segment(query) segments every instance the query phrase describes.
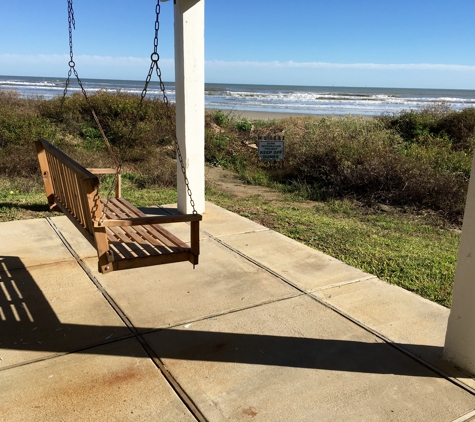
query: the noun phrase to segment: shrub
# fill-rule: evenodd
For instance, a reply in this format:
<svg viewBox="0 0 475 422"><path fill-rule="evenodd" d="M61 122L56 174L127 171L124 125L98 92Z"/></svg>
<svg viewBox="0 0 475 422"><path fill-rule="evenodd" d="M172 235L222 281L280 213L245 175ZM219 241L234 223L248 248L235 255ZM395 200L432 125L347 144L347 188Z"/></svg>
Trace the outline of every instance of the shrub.
<svg viewBox="0 0 475 422"><path fill-rule="evenodd" d="M107 149L87 103L82 95L76 94L66 97L64 102L60 96L51 100L31 99L21 99L16 94L0 92L0 171L2 175L11 177L16 176L29 177L39 173L36 152L31 141L43 137L58 145L74 159L87 167L115 167L114 163ZM139 97L118 92L112 93L102 91L90 96L90 100L105 132L124 165L124 169L130 169L141 174L141 180L136 185L145 186L157 185L164 186L175 185L176 178L174 142L175 132L174 114L175 109L172 104L168 109L160 99L151 100L145 99L142 107L138 109Z"/></svg>
<svg viewBox="0 0 475 422"><path fill-rule="evenodd" d="M121 151L138 146L144 147L148 144L167 143L175 138L175 106L171 104L167 107L161 99L145 99L140 107L140 99L137 95L126 94L119 91L114 93L106 91L99 91L89 97L90 102L110 143ZM59 126L64 133L83 138L90 141L91 137L84 133L84 128L98 129L93 117L90 107L82 95L74 94L63 101L60 97L46 102L39 107L41 114Z"/></svg>
<svg viewBox="0 0 475 422"><path fill-rule="evenodd" d="M411 110L407 111L407 110L398 113L386 120L388 128L395 130L400 135L402 139L408 142L418 142L419 138L434 134L438 121L438 116L429 109L425 109L421 111Z"/></svg>
<svg viewBox="0 0 475 422"><path fill-rule="evenodd" d="M377 202L435 210L454 221L460 220L463 212L473 152L475 123L475 109L451 111L442 106L417 112L410 111L373 118L354 117L334 118L295 117L253 124L245 118L234 119L219 110L206 114L205 157L207 162L234 168L251 182L270 183L277 181L316 199L347 196L355 197L369 204ZM0 172L3 177L39 177L37 160L32 141L40 137L50 140L86 167L109 167L114 165L97 128L88 105L82 96L75 94L63 100L21 99L16 94L0 91ZM124 172L132 174L135 185L141 187L174 185L176 178L175 129L174 106L167 107L160 99L146 100L138 108L139 98L122 93L99 92L90 98L104 130L123 164ZM279 169L258 161L256 151L247 144L266 134L284 134L286 139L285 168Z"/></svg>
<svg viewBox="0 0 475 422"><path fill-rule="evenodd" d="M243 118L236 123L236 129L237 127L238 131L245 132L250 132L252 128L252 125L247 119Z"/></svg>
<svg viewBox="0 0 475 422"><path fill-rule="evenodd" d="M420 111L411 110L389 115L380 116L379 119L388 129L393 129L397 131L405 142L418 144L431 145L462 151L471 155L475 142L475 108L466 108L460 111L450 110L446 104L440 104L435 106L425 108Z"/></svg>
<svg viewBox="0 0 475 422"><path fill-rule="evenodd" d="M42 118L39 114L34 100L27 100L23 104L15 93L5 93L0 90L0 148L5 148L9 145L22 145L29 144L33 141L41 137L53 139L56 132L54 127L48 119Z"/></svg>
<svg viewBox="0 0 475 422"><path fill-rule="evenodd" d="M438 123L437 128L439 132L444 132L452 141L453 149L464 151L469 154L473 149L475 142L475 108L466 108L459 111L452 111L442 118Z"/></svg>
<svg viewBox="0 0 475 422"><path fill-rule="evenodd" d="M445 131L437 130L440 123L452 113L443 106L418 112L405 112L395 116L383 116L376 118L353 117L333 118L315 118L311 117L282 119L263 126L257 125L254 129L254 137L263 134L285 134L285 168L281 169L258 161L254 150L247 147L248 141L234 124L218 132L213 129L211 121L207 120L206 145L206 160L212 164L233 168L249 181L255 180L253 174L267 173L266 184L274 180L312 199L326 199L334 197L352 197L370 205L380 203L434 210L454 222L460 222L465 203L465 198L471 167L471 154L454 148L454 142ZM405 126L405 132L400 129Z"/></svg>
<svg viewBox="0 0 475 422"><path fill-rule="evenodd" d="M386 128L381 120L347 117L342 119L323 119L316 123L307 123L303 133L287 132L286 159L288 166L286 178L303 181L322 197L352 196L368 203L382 202L397 205L408 205L442 211L449 219L458 218L463 211L464 201L470 169L469 161L465 155L453 154L446 150L433 147L416 146L408 149L401 137L395 132Z"/></svg>
<svg viewBox="0 0 475 422"><path fill-rule="evenodd" d="M205 148L205 160L213 165L226 165L230 157L230 153L231 149L230 144L233 138L228 135L216 134L211 134L206 137Z"/></svg>
<svg viewBox="0 0 475 422"><path fill-rule="evenodd" d="M220 127L224 128L228 126L231 118L220 110L217 110L213 112L212 111L211 115L213 122Z"/></svg>

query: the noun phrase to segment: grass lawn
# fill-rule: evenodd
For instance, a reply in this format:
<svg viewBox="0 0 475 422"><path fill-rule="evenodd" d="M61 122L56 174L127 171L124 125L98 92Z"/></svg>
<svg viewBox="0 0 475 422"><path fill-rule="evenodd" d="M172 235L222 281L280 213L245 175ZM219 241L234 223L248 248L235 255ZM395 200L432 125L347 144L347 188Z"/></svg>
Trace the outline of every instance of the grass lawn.
<svg viewBox="0 0 475 422"><path fill-rule="evenodd" d="M281 200L266 201L256 196L240 200L217 191L208 190L207 199L218 205L264 225L287 236L336 258L348 264L445 306L450 307L453 282L460 235L454 232L434 226L425 217L397 212L370 212L356 203L346 200L335 200L327 202L298 202L290 195L284 195Z"/></svg>

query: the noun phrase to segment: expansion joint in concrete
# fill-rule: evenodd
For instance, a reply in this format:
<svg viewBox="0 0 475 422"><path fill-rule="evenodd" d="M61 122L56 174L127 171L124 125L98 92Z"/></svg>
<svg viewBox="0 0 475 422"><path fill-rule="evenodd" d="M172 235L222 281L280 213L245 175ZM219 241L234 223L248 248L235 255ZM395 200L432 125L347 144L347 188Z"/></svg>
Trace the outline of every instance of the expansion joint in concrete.
<svg viewBox="0 0 475 422"><path fill-rule="evenodd" d="M111 307L112 307L119 317L131 332L132 336L136 338L155 365L161 372L173 390L188 409L199 422L208 421L203 414L175 378L168 370L162 360L158 357L142 335L137 330L129 319L119 306L109 294L96 277L92 273L52 221L48 216L46 219L65 246L89 278L102 294Z"/></svg>
<svg viewBox="0 0 475 422"><path fill-rule="evenodd" d="M475 410L472 411L452 421L453 422L466 422L475 421Z"/></svg>
<svg viewBox="0 0 475 422"><path fill-rule="evenodd" d="M475 389L474 389L455 378L428 362L413 353L362 322L352 317L348 314L320 298L316 296L311 292L305 290L286 278L264 265L245 254L237 249L226 243L222 240L203 230L200 230L208 237L255 265L312 299L335 312L363 329L377 337L381 340L419 363L435 373L468 392L475 395ZM363 281L363 278L349 282L349 283ZM368 277L369 279L374 277Z"/></svg>

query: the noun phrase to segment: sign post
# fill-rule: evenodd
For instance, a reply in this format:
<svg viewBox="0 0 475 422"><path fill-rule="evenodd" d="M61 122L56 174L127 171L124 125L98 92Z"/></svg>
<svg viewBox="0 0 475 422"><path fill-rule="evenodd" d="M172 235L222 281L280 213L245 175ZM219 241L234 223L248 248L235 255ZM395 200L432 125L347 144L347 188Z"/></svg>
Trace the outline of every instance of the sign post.
<svg viewBox="0 0 475 422"><path fill-rule="evenodd" d="M261 161L272 161L270 162L284 161L284 136L268 136L264 137L258 136L258 156Z"/></svg>

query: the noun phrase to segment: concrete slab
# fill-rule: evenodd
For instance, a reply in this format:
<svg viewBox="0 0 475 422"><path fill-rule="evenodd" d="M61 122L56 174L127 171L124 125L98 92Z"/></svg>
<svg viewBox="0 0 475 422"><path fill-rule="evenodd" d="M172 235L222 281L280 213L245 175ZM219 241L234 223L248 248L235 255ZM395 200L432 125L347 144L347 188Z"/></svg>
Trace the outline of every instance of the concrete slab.
<svg viewBox="0 0 475 422"><path fill-rule="evenodd" d="M265 231L270 230L263 226L213 204L209 202L206 202L206 208L200 228L206 232L216 237L220 237L226 235L258 231Z"/></svg>
<svg viewBox="0 0 475 422"><path fill-rule="evenodd" d="M269 230L269 229L252 221L224 209L209 202L206 202L206 209L200 227L203 231L217 237L228 234L233 234L250 232L254 231ZM151 207L141 208L142 211L148 215L152 215L158 212L158 214L178 214L176 204L168 204L158 207ZM169 230L174 226L179 227L179 225L163 225ZM189 236L189 233L182 231L182 236ZM179 236L179 230L177 235L183 240L185 239ZM203 239L207 237L203 234ZM165 212L161 210L166 210Z"/></svg>
<svg viewBox="0 0 475 422"><path fill-rule="evenodd" d="M228 211L211 203L207 203L206 213L203 216L203 220L200 225L201 230L200 239L204 240L209 237L204 233L207 232L215 236L220 236L226 234L244 233L255 231L269 230L267 228ZM86 258L96 256L96 251L65 216L60 216L51 218L51 219L76 252L82 258ZM189 243L190 241L190 229L188 224L184 223L174 223L172 224L163 224L164 227L183 241ZM140 208L146 215L164 215L177 214L176 204L167 204L159 207L157 206L144 207Z"/></svg>
<svg viewBox="0 0 475 422"><path fill-rule="evenodd" d="M53 221L138 330L148 332L145 337L187 393L210 420L239 420L406 421L466 421L474 417L475 397L362 328L259 267L263 265L303 289L434 365L439 365L448 310L382 281L209 203L203 221L200 264L193 270L189 262L115 272L104 276L97 272L96 253L65 217L55 217ZM45 220L1 223L0 251L0 415L7 420L121 420L135 418L142 420L190 420L190 415L109 304L83 272ZM252 259L248 260L219 242L225 243Z"/></svg>
<svg viewBox="0 0 475 422"><path fill-rule="evenodd" d="M300 294L298 291L215 242L209 240L201 242L200 264L194 268L187 262L115 272L105 275L98 273L96 260L90 259L85 261L93 273L138 329L146 329L164 327L202 318Z"/></svg>
<svg viewBox="0 0 475 422"><path fill-rule="evenodd" d="M312 291L327 286L355 281L374 277L325 254L293 240L279 233L269 230L243 234L223 236L220 240L269 268L283 277L290 280L297 286L306 291Z"/></svg>
<svg viewBox="0 0 475 422"><path fill-rule="evenodd" d="M56 217L52 217L51 220L56 227L67 240L70 245L81 259L84 259L92 257L97 257L96 249L92 246L69 220L66 216L60 216ZM171 224L165 224L162 226L186 243L190 243L190 226L185 223L175 223ZM164 212L162 208L156 207L141 208L141 210L150 216L155 215L169 215L168 213ZM200 234L200 239L206 239L209 237L204 234Z"/></svg>
<svg viewBox="0 0 475 422"><path fill-rule="evenodd" d="M403 289L375 278L355 283L314 292L314 295L352 317L431 364L458 378L475 390L475 382L472 377L448 364L442 358L446 330L449 313L449 309Z"/></svg>
<svg viewBox="0 0 475 422"><path fill-rule="evenodd" d="M75 261L61 261L57 263L31 267L27 269L17 269L0 273L0 369L23 363L104 343L131 333Z"/></svg>
<svg viewBox="0 0 475 422"><path fill-rule="evenodd" d="M173 234L186 243L190 243L190 225L186 223L172 223L170 224L163 224L162 226L167 230ZM179 214L176 207L176 204L169 204L167 205L159 206L141 207L140 210L149 216L164 215L175 215ZM200 233L200 241L208 238L204 233Z"/></svg>
<svg viewBox="0 0 475 422"><path fill-rule="evenodd" d="M219 237L225 235L250 232L255 231L269 230L268 228L224 209L210 202L205 201L206 209L199 227L204 231L216 237ZM165 209L170 213L174 214L178 213L176 206L176 204L167 204L160 207ZM150 207L146 208L142 208L143 212L150 214L154 212L154 207Z"/></svg>
<svg viewBox="0 0 475 422"><path fill-rule="evenodd" d="M440 339L445 333L449 309L423 298L408 291L375 278L356 283L323 290L313 293L318 297L349 314L370 327L399 342L426 345L441 346ZM417 321L417 329L412 325L413 321Z"/></svg>
<svg viewBox="0 0 475 422"><path fill-rule="evenodd" d="M464 415L453 421L451 422L471 422L475 421L475 410Z"/></svg>
<svg viewBox="0 0 475 422"><path fill-rule="evenodd" d="M300 296L175 328L148 334L145 338L201 410L210 421L243 420L282 421L286 420L317 421L450 421L474 409L475 397L432 372L371 334L306 296Z"/></svg>
<svg viewBox="0 0 475 422"><path fill-rule="evenodd" d="M50 218L52 222L67 240L76 253L80 258L97 257L97 253L96 250L74 225L70 221L66 216L58 216Z"/></svg>
<svg viewBox="0 0 475 422"><path fill-rule="evenodd" d="M171 388L134 338L87 350L84 354L72 354L0 372L0 419L6 421L44 420L51 421L107 421L128 420L149 421L153 420L172 421L191 421L195 420Z"/></svg>
<svg viewBox="0 0 475 422"><path fill-rule="evenodd" d="M23 268L27 266L38 265L47 263L73 259L71 255L45 219L34 219L30 220L26 220L6 222L1 223L0 246L0 271L6 268L11 271L15 268Z"/></svg>

